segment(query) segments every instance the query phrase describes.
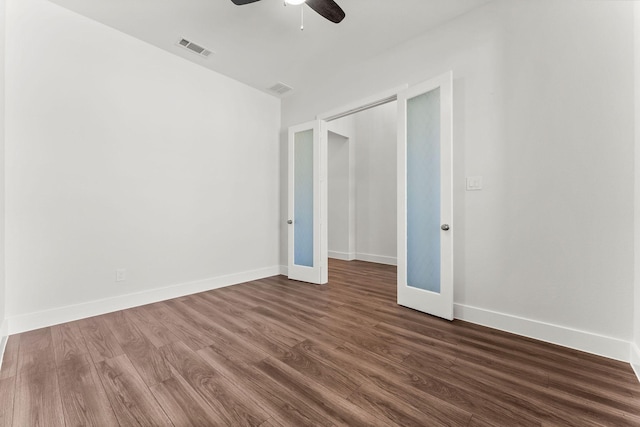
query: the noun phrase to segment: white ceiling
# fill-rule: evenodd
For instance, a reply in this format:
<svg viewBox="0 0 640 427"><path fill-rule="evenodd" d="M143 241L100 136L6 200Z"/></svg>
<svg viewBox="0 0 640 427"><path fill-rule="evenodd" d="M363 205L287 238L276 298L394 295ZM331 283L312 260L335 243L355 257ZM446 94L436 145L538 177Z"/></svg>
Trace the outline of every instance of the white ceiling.
<svg viewBox="0 0 640 427"><path fill-rule="evenodd" d="M334 24L321 17L307 6L284 6L282 0L263 0L249 5L237 6L230 0L50 0L60 5L156 46L264 91L279 81L298 89L310 85L325 74L378 54L491 0L337 0L346 13L343 23ZM214 51L209 58L202 58L176 45L182 37ZM304 11L305 30L300 32L300 13L302 7Z"/></svg>

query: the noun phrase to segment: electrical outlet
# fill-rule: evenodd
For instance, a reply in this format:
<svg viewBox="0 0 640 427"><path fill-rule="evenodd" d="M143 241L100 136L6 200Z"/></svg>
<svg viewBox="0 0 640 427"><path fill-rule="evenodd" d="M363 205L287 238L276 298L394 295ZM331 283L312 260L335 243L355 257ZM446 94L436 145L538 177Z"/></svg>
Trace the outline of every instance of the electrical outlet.
<svg viewBox="0 0 640 427"><path fill-rule="evenodd" d="M122 268L118 268L120 269L116 269L116 282L125 281L125 276L126 270Z"/></svg>

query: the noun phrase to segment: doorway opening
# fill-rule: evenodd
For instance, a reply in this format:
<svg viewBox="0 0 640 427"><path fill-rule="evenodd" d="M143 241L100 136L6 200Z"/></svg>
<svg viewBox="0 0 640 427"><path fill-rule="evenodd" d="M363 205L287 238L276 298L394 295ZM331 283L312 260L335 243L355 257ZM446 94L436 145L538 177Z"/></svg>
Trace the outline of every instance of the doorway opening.
<svg viewBox="0 0 640 427"><path fill-rule="evenodd" d="M397 103L394 97L366 108L354 110L327 123L328 133L328 172L327 176L328 190L328 258L346 261L356 260L395 266L397 262Z"/></svg>

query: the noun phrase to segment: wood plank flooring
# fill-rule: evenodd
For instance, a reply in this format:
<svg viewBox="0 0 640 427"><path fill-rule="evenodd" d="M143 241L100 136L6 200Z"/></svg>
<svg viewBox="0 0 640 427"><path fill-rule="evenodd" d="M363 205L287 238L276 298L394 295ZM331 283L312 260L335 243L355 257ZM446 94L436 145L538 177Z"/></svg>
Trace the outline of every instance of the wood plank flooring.
<svg viewBox="0 0 640 427"><path fill-rule="evenodd" d="M395 267L354 261L346 262L331 260L329 285L317 286L294 282L279 276L11 336L0 373L0 426L260 426L264 427L299 426L640 426L640 386L629 365L459 321L448 322L396 305Z"/></svg>

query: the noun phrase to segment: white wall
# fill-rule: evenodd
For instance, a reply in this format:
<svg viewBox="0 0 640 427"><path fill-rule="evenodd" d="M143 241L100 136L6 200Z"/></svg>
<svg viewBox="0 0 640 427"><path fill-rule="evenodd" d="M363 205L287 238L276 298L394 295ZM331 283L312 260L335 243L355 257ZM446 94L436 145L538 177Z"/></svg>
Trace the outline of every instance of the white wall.
<svg viewBox="0 0 640 427"><path fill-rule="evenodd" d="M280 101L260 92L43 0L8 0L6 69L8 84L6 92L7 130L6 138L7 312L11 333L56 322L195 291L277 273L279 262L279 155ZM126 281L115 283L115 268L126 268Z"/></svg>
<svg viewBox="0 0 640 427"><path fill-rule="evenodd" d="M321 84L283 100L283 128L398 85L416 83L451 69L454 75L455 237L455 292L456 316L499 328L626 360L632 335L633 297L633 159L633 3L625 2L563 0L551 2L520 0L498 0L359 65L335 71ZM483 191L464 192L464 176L484 176Z"/></svg>
<svg viewBox="0 0 640 427"><path fill-rule="evenodd" d="M328 245L329 257L344 259L353 259L356 255L350 253L350 203L350 155L349 144L353 143L346 137L329 131L328 142L328 214Z"/></svg>
<svg viewBox="0 0 640 427"><path fill-rule="evenodd" d="M397 185L396 173L397 119L397 102L392 102L355 114L356 148L356 232L357 238L356 242L357 258L368 261L385 263L394 265L397 261L396 239L397 231L396 213L397 205L396 201Z"/></svg>
<svg viewBox="0 0 640 427"><path fill-rule="evenodd" d="M5 134L5 103L4 99L5 87L5 0L0 0L0 362L4 351L8 329L6 319L6 295L5 272L5 165L4 156Z"/></svg>
<svg viewBox="0 0 640 427"><path fill-rule="evenodd" d="M640 3L636 2L634 6L634 39L635 65L634 69L635 73L635 179L634 236L635 240L634 251L634 265L635 269L634 280L634 336L631 354L631 361L637 376L640 380L640 168L639 170L640 162Z"/></svg>

